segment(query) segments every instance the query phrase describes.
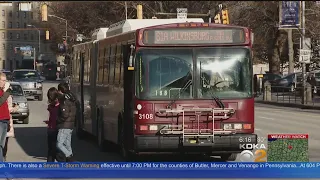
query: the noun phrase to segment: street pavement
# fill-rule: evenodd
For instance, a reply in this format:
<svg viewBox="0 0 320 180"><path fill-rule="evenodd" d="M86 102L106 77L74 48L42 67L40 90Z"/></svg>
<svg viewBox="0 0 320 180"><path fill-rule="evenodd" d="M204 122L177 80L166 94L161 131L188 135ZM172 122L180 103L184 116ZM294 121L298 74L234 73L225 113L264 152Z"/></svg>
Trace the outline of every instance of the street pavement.
<svg viewBox="0 0 320 180"><path fill-rule="evenodd" d="M309 133L309 153L310 161L320 161L320 146L318 144L320 140L320 136L318 135L320 128L320 123L319 119L320 115L320 110L310 110L294 108L279 107L270 105L260 104L255 104L255 118L256 122L255 126L255 130L259 137L267 137L267 134L274 133ZM8 150L7 161L16 162L45 162L46 160L47 149L46 134L46 125L43 121L48 119L48 113L46 109L47 105L47 100L45 96L43 101L36 101L30 100L28 103L31 111L29 124L14 124L16 138L11 138L9 141L9 148ZM83 140L79 140L74 136L72 144L77 161L88 162L97 162L120 161L124 160L116 153L112 153L100 152L96 145L95 141L90 138ZM219 161L219 158L203 159L199 156L191 156L185 157L164 155L158 156L147 156L142 158L141 161L210 161L208 160ZM57 83L53 82L46 82L44 85L44 91L45 95L48 89L53 86L57 87ZM267 145L267 139L263 144ZM236 161L240 161L238 157Z"/></svg>

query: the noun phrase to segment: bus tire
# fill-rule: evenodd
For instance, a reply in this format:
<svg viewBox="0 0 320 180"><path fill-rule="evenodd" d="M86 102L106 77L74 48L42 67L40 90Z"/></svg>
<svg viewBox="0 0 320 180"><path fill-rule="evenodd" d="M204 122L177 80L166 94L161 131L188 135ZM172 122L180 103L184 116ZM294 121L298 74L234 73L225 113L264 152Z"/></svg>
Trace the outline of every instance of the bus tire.
<svg viewBox="0 0 320 180"><path fill-rule="evenodd" d="M119 140L119 145L120 153L122 157L126 161L134 161L136 159L136 155L128 150L127 148L126 150L125 143L124 130L122 124L122 119L120 115L118 118L118 126L119 138L118 142Z"/></svg>
<svg viewBox="0 0 320 180"><path fill-rule="evenodd" d="M77 111L75 126L76 134L78 139L84 139L85 135L85 131L81 128L83 128L82 125L82 118L79 111L78 113Z"/></svg>
<svg viewBox="0 0 320 180"><path fill-rule="evenodd" d="M230 154L223 154L221 155L221 159L224 161L235 161L237 157L238 154L236 153L232 153Z"/></svg>
<svg viewBox="0 0 320 180"><path fill-rule="evenodd" d="M106 145L106 141L104 139L104 130L103 115L103 111L99 108L97 108L97 118L98 122L97 126L98 124L97 131L97 140L98 146L100 150L100 151L105 152L107 149Z"/></svg>

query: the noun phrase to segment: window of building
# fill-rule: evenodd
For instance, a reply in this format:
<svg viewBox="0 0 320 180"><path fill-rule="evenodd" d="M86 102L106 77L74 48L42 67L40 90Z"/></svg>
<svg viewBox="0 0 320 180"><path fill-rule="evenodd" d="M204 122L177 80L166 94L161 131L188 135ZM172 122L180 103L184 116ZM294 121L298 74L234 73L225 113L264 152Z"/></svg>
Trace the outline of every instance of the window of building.
<svg viewBox="0 0 320 180"><path fill-rule="evenodd" d="M33 19L33 12L30 12L30 18Z"/></svg>
<svg viewBox="0 0 320 180"><path fill-rule="evenodd" d="M24 12L24 18L28 17L27 16L27 12Z"/></svg>
<svg viewBox="0 0 320 180"><path fill-rule="evenodd" d="M24 24L24 28L27 28L27 24L25 22Z"/></svg>
<svg viewBox="0 0 320 180"><path fill-rule="evenodd" d="M32 33L30 39L33 40L34 39L34 35Z"/></svg>
<svg viewBox="0 0 320 180"><path fill-rule="evenodd" d="M9 22L9 28L12 28L12 22Z"/></svg>
<svg viewBox="0 0 320 180"><path fill-rule="evenodd" d="M17 39L20 39L20 34L18 32L16 35Z"/></svg>
<svg viewBox="0 0 320 180"><path fill-rule="evenodd" d="M19 11L16 12L17 18L19 18Z"/></svg>
<svg viewBox="0 0 320 180"><path fill-rule="evenodd" d="M2 16L5 16L5 10L2 10Z"/></svg>
<svg viewBox="0 0 320 180"><path fill-rule="evenodd" d="M4 51L6 48L6 44L3 43L2 46Z"/></svg>
<svg viewBox="0 0 320 180"><path fill-rule="evenodd" d="M18 21L16 24L17 29L18 28L20 28L20 23Z"/></svg>
<svg viewBox="0 0 320 180"><path fill-rule="evenodd" d="M27 34L24 34L24 40L27 40L28 36L27 38Z"/></svg>
<svg viewBox="0 0 320 180"><path fill-rule="evenodd" d="M5 62L7 61L5 60L2 61L3 65L3 69L6 69L5 65L7 64Z"/></svg>
<svg viewBox="0 0 320 180"><path fill-rule="evenodd" d="M9 39L12 39L13 35L13 33L9 33Z"/></svg>
<svg viewBox="0 0 320 180"><path fill-rule="evenodd" d="M13 45L11 44L10 43L9 48L10 51L13 50Z"/></svg>
<svg viewBox="0 0 320 180"><path fill-rule="evenodd" d="M2 21L2 28L5 28L5 21Z"/></svg>
<svg viewBox="0 0 320 180"><path fill-rule="evenodd" d="M9 17L12 17L12 11L9 11Z"/></svg>
<svg viewBox="0 0 320 180"><path fill-rule="evenodd" d="M5 32L3 32L2 35L2 39L5 39Z"/></svg>

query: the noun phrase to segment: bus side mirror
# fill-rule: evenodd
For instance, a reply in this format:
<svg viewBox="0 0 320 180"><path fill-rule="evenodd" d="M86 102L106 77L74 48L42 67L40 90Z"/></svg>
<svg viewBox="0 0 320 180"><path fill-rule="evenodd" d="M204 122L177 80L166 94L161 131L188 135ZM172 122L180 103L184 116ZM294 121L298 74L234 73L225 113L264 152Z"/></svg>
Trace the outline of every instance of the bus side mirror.
<svg viewBox="0 0 320 180"><path fill-rule="evenodd" d="M130 52L128 65L128 69L129 71L133 71L134 69L135 61L135 57L134 54L135 56L134 49L135 51L135 46L134 45L130 45Z"/></svg>

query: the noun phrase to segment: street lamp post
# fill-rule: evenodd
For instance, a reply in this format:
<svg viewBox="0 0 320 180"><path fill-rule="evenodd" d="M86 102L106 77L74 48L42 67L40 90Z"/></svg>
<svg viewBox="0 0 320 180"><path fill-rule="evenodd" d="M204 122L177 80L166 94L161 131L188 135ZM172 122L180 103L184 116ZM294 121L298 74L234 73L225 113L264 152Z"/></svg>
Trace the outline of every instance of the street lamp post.
<svg viewBox="0 0 320 180"><path fill-rule="evenodd" d="M67 44L68 40L67 42L68 36L68 24L67 20L58 16L54 15L47 15L50 17L54 17L59 19L65 21L66 30L65 31L65 38Z"/></svg>
<svg viewBox="0 0 320 180"><path fill-rule="evenodd" d="M41 36L40 32L41 34L40 30L36 27L37 26L31 25L30 24L26 26L30 27L34 27L38 32L38 44L39 48L38 51L40 56L41 45L40 47L40 36L41 38L40 34Z"/></svg>
<svg viewBox="0 0 320 180"><path fill-rule="evenodd" d="M40 52L41 46L40 47L41 42L40 44L41 40L40 42L41 32L40 31L36 26L32 25L26 25L29 27L34 27L38 32L38 53L39 55L37 56L40 56ZM36 48L34 48L34 69L36 69L36 57L37 53L36 52Z"/></svg>
<svg viewBox="0 0 320 180"><path fill-rule="evenodd" d="M67 59L68 49L68 21L65 19L61 17L54 15L47 15L50 17L54 17L61 20L65 21L65 27L66 25L65 29L66 27L65 32L65 39L66 43L65 50L65 60ZM64 68L64 74L66 77L66 68Z"/></svg>

